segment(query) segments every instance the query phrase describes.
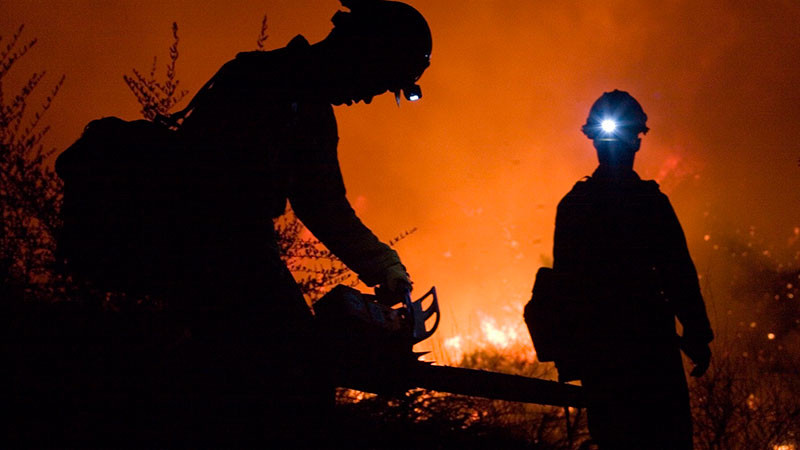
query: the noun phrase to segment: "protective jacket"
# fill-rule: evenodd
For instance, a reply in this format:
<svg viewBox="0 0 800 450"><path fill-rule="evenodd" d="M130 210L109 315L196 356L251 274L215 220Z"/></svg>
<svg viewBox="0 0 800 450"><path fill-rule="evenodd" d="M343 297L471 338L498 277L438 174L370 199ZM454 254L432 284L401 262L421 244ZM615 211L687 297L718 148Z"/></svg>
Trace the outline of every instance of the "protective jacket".
<svg viewBox="0 0 800 450"><path fill-rule="evenodd" d="M257 290L272 297L282 292L297 299L297 289L279 257L271 221L285 212L287 198L298 217L314 234L368 285L378 284L386 268L400 262L397 253L381 242L356 216L345 195L345 188L337 158L337 126L331 105L324 99L314 97L315 88L303 84L303 70L308 70L308 42L300 35L284 48L268 52L259 51L242 53L221 68L182 125L180 131L196 152L199 182L195 185L197 204L192 208L202 226L195 231L194 241L199 244L194 272L208 273L209 284L223 284L225 289L237 290L236 286L261 286ZM256 292L243 292L245 298L258 296Z"/></svg>
<svg viewBox="0 0 800 450"><path fill-rule="evenodd" d="M613 177L600 166L592 176L577 183L558 205L554 242L554 270L571 275L582 287L581 291L595 307L595 320L589 325L592 338L588 344L580 365L604 366L630 363L653 346L678 346L674 320L676 316L684 328L684 336L705 343L712 341L713 336L700 290L696 271L688 251L683 231L670 203L654 181L642 181L634 171L623 177Z"/></svg>

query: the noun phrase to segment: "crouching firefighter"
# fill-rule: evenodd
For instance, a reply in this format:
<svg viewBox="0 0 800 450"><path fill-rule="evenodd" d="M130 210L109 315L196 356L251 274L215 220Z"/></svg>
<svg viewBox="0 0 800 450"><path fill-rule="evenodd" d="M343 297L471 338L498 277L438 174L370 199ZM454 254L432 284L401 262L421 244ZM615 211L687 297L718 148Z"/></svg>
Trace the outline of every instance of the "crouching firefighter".
<svg viewBox="0 0 800 450"><path fill-rule="evenodd" d="M541 360L555 360L561 381L581 380L588 407L588 423L592 439L603 449L692 449L692 424L687 386L681 356L681 348L695 364L691 376L701 376L708 368L711 354L708 344L713 338L695 268L688 251L682 228L669 201L656 182L642 180L633 169L634 158L641 145L640 135L647 132L647 117L639 103L626 92L617 90L603 94L594 104L582 131L593 142L600 163L592 175L578 182L558 205L555 228L553 269L540 268L534 289L534 298L526 309L526 317ZM682 324L683 336L676 335L675 317Z"/></svg>
<svg viewBox="0 0 800 450"><path fill-rule="evenodd" d="M266 52L245 52L224 65L194 100L177 130L194 152L200 183L195 184L197 204L190 208L199 226L190 233L196 248L186 254L187 275L180 290L185 309L208 312L199 332L207 342L197 364L212 373L212 383L250 397L250 432L267 429L266 439L291 441L312 435L333 400L333 388L324 377L324 368L315 365L319 343L314 340L311 326L312 316L296 283L280 257L271 221L285 212L287 198L299 220L369 286L380 284L399 294L411 289L410 279L396 252L382 242L359 220L347 199L337 156L337 127L332 105L370 103L373 97L389 91L415 101L422 95L416 82L428 66L432 44L430 31L424 17L403 2L342 0L350 12L338 11L333 18L334 28L323 41L311 45L299 34L284 48Z"/></svg>
<svg viewBox="0 0 800 450"><path fill-rule="evenodd" d="M312 315L297 284L281 259L272 220L285 212L288 200L297 217L368 286L378 285L402 298L411 290L410 278L397 254L362 223L347 200L337 156L337 126L332 106L370 100L386 91L415 102L422 94L416 83L429 64L432 43L429 27L419 12L404 3L380 0L341 0L350 11L338 11L333 18L334 28L324 40L312 45L298 35L284 49L241 53L222 67L181 112L149 122L105 118L90 124L79 141L60 156L56 166L65 183L65 230L60 248L71 271L88 273L100 288L163 295L170 315L186 323L187 339L165 358L164 377L158 378L164 398L158 416L172 422L163 432L210 446L281 442L282 446L311 446L333 402L333 386L319 360L321 342L315 338ZM125 192L121 194L104 193L105 186Z"/></svg>

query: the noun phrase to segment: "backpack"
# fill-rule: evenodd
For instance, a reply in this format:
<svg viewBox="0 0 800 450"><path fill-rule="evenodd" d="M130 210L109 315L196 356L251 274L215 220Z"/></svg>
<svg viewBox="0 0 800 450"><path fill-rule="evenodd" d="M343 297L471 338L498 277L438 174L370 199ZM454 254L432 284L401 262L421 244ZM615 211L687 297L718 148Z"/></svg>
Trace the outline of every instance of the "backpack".
<svg viewBox="0 0 800 450"><path fill-rule="evenodd" d="M577 279L570 274L557 271L547 267L542 267L537 272L531 299L524 308L524 319L529 331L538 359L543 362L555 361L557 366L565 365L575 361L584 359L593 346L592 341L597 339L597 326L608 315L597 301L595 289L583 280Z"/></svg>
<svg viewBox="0 0 800 450"><path fill-rule="evenodd" d="M189 191L186 187L191 174L185 149L174 131L162 123L143 120L127 121L114 117L106 117L89 123L80 138L56 158L56 171L64 184L62 214L63 226L57 238L57 257L63 268L71 276L90 283L97 289L135 294L159 292L175 277L171 272L178 266L182 247L182 201Z"/></svg>
<svg viewBox="0 0 800 450"><path fill-rule="evenodd" d="M555 274L552 268L542 267L537 271L531 299L524 308L524 319L529 331L538 359L543 362L553 361L564 354L563 344L565 339L563 322L563 306L559 302L557 298L558 293L555 284Z"/></svg>

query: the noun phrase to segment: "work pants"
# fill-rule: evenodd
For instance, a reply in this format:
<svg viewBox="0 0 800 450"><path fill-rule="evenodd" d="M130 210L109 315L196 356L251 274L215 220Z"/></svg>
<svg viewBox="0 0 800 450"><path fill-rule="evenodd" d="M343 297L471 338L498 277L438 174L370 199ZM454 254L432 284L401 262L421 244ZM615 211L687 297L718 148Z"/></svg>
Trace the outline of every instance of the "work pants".
<svg viewBox="0 0 800 450"><path fill-rule="evenodd" d="M587 400L588 425L592 438L602 450L652 449L679 450L692 448L692 425L687 384L678 347L673 344L637 350L627 361L618 360L620 364L601 364L585 371L582 381Z"/></svg>

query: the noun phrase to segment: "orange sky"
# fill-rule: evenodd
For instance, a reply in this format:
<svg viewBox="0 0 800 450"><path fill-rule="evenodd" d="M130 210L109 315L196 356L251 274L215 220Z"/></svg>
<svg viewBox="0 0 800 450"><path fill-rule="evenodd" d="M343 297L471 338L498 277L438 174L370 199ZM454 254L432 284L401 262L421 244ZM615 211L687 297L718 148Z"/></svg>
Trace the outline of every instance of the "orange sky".
<svg viewBox="0 0 800 450"><path fill-rule="evenodd" d="M707 268L708 246L702 236L719 237L752 226L778 246L800 225L800 87L800 4L794 1L640 1L410 0L428 19L435 39L431 66L421 80L424 100L397 108L391 96L383 96L371 104L336 108L340 134L340 158L350 198L365 222L384 240L416 226L417 232L396 246L421 292L432 284L438 285L443 313L441 338L479 332L484 314L520 323L519 306L528 298L535 270L550 258L556 203L577 179L592 172L596 162L591 143L578 132L590 105L604 91L623 88L638 98L651 119L636 166L643 178L656 178L675 205L701 273ZM166 63L171 21L178 21L181 36L178 76L192 94L224 63L240 51L254 49L263 13L269 16L268 49L281 46L299 32L315 43L330 31L330 19L339 6L336 0L250 1L60 0L36 1L0 0L0 33L4 38L24 22L26 38L39 37L37 47L16 67L11 82L35 70L48 69L50 84L63 72L68 79L45 121L53 126L47 144L62 149L76 139L87 121L110 114L133 120L140 109L121 79L132 68L147 70L155 54ZM7 95L17 86L4 84Z"/></svg>

